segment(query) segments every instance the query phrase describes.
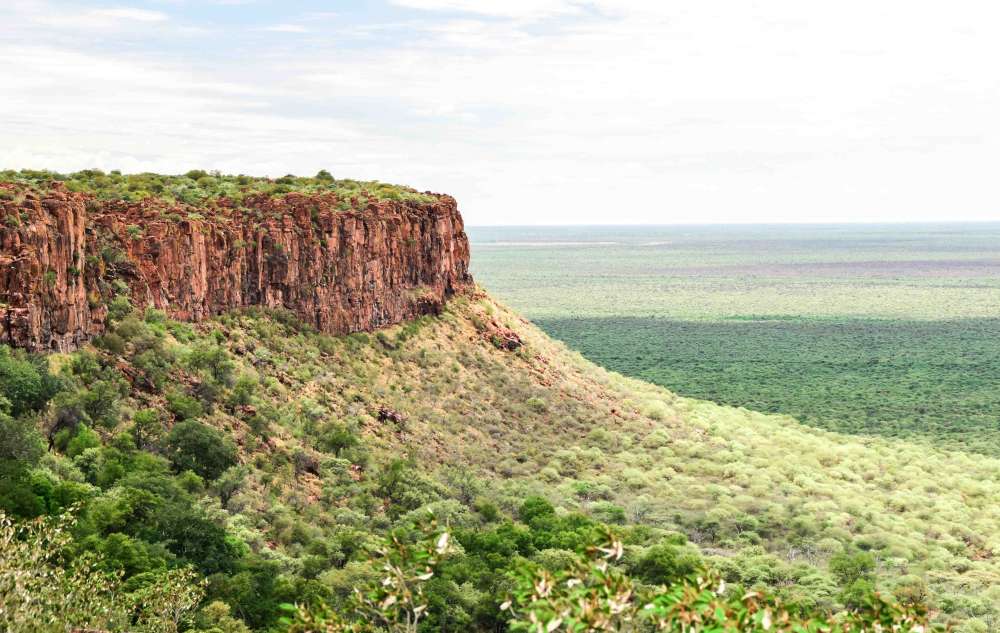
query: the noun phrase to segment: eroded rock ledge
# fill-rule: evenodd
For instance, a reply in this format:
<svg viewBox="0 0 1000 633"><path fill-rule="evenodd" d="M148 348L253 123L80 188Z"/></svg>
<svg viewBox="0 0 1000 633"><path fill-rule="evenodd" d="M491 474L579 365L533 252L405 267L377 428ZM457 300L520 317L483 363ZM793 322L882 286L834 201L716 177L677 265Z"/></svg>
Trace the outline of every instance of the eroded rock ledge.
<svg viewBox="0 0 1000 633"><path fill-rule="evenodd" d="M46 194L22 193L12 200L0 200L0 342L34 350L68 351L104 331L110 302L118 295L127 293L134 306L159 308L178 320L197 321L234 309L255 306L289 309L321 331L338 334L374 329L439 310L448 297L471 287L468 240L454 198L436 195L433 203L368 199L359 210L339 211L336 194L289 194L278 197L259 196L244 201L239 209L223 200L211 210L172 207L153 199L134 204L118 200L101 201L83 194L68 192L57 183Z"/></svg>

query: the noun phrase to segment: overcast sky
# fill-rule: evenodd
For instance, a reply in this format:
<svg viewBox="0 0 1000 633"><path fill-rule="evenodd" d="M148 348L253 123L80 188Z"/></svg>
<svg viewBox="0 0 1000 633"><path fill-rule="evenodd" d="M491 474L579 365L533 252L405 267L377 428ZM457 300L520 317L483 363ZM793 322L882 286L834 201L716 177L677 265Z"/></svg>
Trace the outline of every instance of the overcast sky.
<svg viewBox="0 0 1000 633"><path fill-rule="evenodd" d="M469 224L525 224L961 220L1000 220L1000 6L995 1L849 0L717 0L637 2L624 0L390 0L386 2L326 2L299 0L128 0L121 1L3 0L0 4L0 167L178 172L200 168L259 175L312 174L324 167L339 177L376 179L454 194Z"/></svg>

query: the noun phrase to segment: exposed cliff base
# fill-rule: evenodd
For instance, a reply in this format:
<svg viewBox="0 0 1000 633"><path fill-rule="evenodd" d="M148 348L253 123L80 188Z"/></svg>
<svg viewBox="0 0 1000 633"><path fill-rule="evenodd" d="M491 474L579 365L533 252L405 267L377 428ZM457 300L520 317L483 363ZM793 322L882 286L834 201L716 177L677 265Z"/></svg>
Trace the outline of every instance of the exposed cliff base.
<svg viewBox="0 0 1000 633"><path fill-rule="evenodd" d="M0 341L33 350L70 350L104 330L110 306L126 297L133 306L158 308L178 320L197 321L234 309L255 306L289 309L322 332L343 333L375 329L423 314L436 313L448 297L471 286L468 243L454 198L441 195L396 200L362 196L346 201L335 191L271 195L255 192L236 201L223 197L197 207L150 198L134 202L69 191L62 183L54 182L44 189L0 182L0 286Z"/></svg>

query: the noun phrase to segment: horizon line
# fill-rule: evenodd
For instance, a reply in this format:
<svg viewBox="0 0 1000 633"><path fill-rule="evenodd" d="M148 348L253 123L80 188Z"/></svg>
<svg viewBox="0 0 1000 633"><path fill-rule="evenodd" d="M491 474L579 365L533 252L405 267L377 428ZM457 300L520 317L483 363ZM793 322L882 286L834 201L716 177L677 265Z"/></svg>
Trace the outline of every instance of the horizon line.
<svg viewBox="0 0 1000 633"><path fill-rule="evenodd" d="M1000 224L1000 219L994 220L892 220L870 221L759 221L704 222L630 223L584 223L572 224L568 223L550 224L467 224L465 228L558 228L589 227L602 228L645 227L715 227L738 226L896 226L919 225L971 225Z"/></svg>

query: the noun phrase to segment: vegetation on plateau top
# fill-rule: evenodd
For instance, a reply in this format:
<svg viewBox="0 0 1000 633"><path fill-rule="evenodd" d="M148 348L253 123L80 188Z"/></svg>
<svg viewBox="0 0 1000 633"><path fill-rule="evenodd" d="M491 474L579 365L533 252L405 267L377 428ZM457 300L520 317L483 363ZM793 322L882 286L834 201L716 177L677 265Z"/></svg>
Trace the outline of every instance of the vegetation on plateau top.
<svg viewBox="0 0 1000 633"><path fill-rule="evenodd" d="M324 169L311 178L288 175L276 179L241 175L226 175L194 169L182 175L164 175L152 173L126 174L116 171L87 170L66 174L49 171L19 170L0 171L0 183L13 183L16 189L0 189L0 197L12 197L24 190L44 192L55 182L62 182L69 191L90 194L100 200L120 200L135 202L151 199L171 204L183 204L195 207L206 207L222 199L238 205L251 196L276 196L292 193L314 194L334 193L341 202L341 208L345 210L358 206L351 199L394 200L433 203L437 198L435 194L421 193L409 187L372 181L336 179Z"/></svg>

